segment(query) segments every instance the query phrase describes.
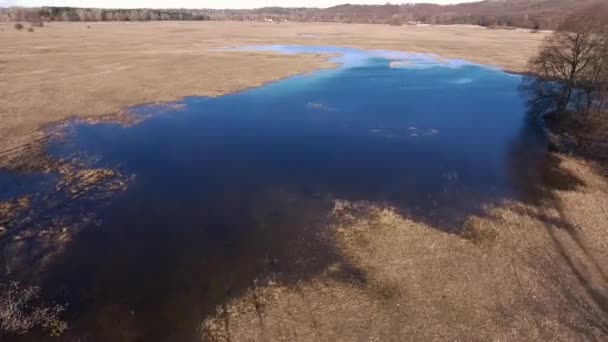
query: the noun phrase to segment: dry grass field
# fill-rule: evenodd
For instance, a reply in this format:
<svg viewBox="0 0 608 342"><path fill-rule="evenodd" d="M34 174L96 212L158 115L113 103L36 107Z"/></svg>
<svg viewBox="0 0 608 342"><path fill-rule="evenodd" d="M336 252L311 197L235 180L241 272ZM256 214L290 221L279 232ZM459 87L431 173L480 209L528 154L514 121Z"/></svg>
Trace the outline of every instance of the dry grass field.
<svg viewBox="0 0 608 342"><path fill-rule="evenodd" d="M604 340L608 339L608 234L608 183L591 162L556 154L553 161L563 183L550 186L538 182L542 200L502 203L466 220L464 235L450 234L376 204L336 200L325 230L312 232L288 247L296 262L280 272L263 274L248 289L218 307L216 314L206 318L199 327L203 341L287 340L292 341L341 340L381 341L396 340ZM324 56L288 56L264 53L218 51L213 48L268 44L328 45L434 53L450 58L459 58L521 72L529 58L535 54L546 33L533 33L523 30L506 31L464 26L442 26L392 27L387 25L203 22L157 22L151 23L51 23L32 32L17 31L7 24L0 25L0 151L38 137L40 127L74 115L86 117L115 113L131 105L175 100L188 95L217 96L302 72L331 67ZM308 269L318 269L321 265L328 265L311 277L301 276ZM129 340L132 336L126 328L125 335L110 340ZM336 250L337 257L327 254L326 246ZM107 322L115 322L110 310Z"/></svg>
<svg viewBox="0 0 608 342"><path fill-rule="evenodd" d="M40 135L34 132L46 124L72 116L91 116L113 113L131 105L175 100L188 95L214 96L254 86L291 75L329 66L323 56L286 56L263 53L225 52L214 50L221 47L261 44L288 44L331 45L440 54L445 57L464 59L522 72L527 61L535 53L544 35L523 30L492 30L470 26L443 26L395 27L384 25L296 23L176 22L150 22L146 23L50 23L31 32L15 30L10 23L0 24L0 90L0 151L25 143Z"/></svg>
<svg viewBox="0 0 608 342"><path fill-rule="evenodd" d="M261 279L243 295L229 302L202 324L203 340L223 341L266 340L304 341L327 340L366 341L478 341L600 341L608 338L608 269L604 261L608 258L608 241L605 230L608 219L608 184L584 162L560 157L562 170L576 177L582 184L575 189L551 190L544 204L513 202L487 209L485 214L468 218L464 236L446 234L426 224L403 217L391 209L368 203L336 202L329 240L334 241L344 258L333 263L313 279L296 283L282 282L286 275L276 274Z"/></svg>

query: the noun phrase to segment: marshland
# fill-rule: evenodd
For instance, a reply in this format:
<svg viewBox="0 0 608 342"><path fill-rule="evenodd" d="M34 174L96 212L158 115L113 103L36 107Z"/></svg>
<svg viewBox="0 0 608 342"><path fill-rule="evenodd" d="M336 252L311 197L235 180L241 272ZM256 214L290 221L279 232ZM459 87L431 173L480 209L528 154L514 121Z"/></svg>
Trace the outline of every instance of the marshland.
<svg viewBox="0 0 608 342"><path fill-rule="evenodd" d="M605 69L576 68L576 77L563 80L544 75L548 59L539 58L573 34L589 45L588 64L602 64L605 29L565 25L563 30L497 29L466 25L387 25L289 22L177 21L167 22L46 22L31 32L0 22L0 151L0 286L0 335L9 340L156 341L329 340L604 340L608 334L608 234L608 183L606 178L604 121ZM586 11L563 24L590 18Z"/></svg>

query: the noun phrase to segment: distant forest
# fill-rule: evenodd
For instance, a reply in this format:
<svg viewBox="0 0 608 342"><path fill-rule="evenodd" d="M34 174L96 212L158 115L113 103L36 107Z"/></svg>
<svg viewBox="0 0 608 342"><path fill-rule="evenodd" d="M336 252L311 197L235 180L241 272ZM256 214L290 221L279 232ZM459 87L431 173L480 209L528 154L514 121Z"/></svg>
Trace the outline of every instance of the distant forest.
<svg viewBox="0 0 608 342"><path fill-rule="evenodd" d="M342 5L324 9L312 8L287 8L271 7L248 10L176 9L112 9L53 7L31 8L14 8L0 9L0 21L146 21L169 20L226 20L249 21L269 21L278 22L287 21L310 22L369 23L401 25L409 23L442 24L469 24L490 27L496 26L529 28L534 29L554 29L560 26L567 16L584 8L608 0L487 0L479 2L450 5L421 4L381 5Z"/></svg>
<svg viewBox="0 0 608 342"><path fill-rule="evenodd" d="M57 7L25 8L17 7L0 9L0 21L28 22L69 21L81 21L85 22L92 21L181 21L185 20L192 21L211 20L211 17L203 10L165 9L111 9L89 8Z"/></svg>

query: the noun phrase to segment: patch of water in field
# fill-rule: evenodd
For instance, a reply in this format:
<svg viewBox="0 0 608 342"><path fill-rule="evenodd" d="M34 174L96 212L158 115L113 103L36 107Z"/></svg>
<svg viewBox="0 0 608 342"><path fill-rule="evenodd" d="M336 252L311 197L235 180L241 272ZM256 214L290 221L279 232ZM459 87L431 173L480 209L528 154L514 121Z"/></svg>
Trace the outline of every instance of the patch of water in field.
<svg viewBox="0 0 608 342"><path fill-rule="evenodd" d="M122 173L136 175L127 191L118 194L104 207L94 208L97 221L74 238L41 279L54 299L69 302L70 334L103 340L187 340L196 334L203 317L251 286L261 271L286 272L300 267L293 246L328 228L327 217L334 200L367 201L391 206L404 215L450 233L458 232L466 215L478 212L485 206L528 195L530 183L538 176L538 161L544 150L543 140L526 118L525 109L517 90L521 78L494 69L424 55L332 48L275 46L248 48L293 53L318 53L341 54L339 68L293 77L265 86L215 98L184 98L183 107L126 127L116 124L73 124L64 141L49 146L50 153L58 158L79 152L95 157L92 166L114 168L118 165ZM311 253L321 253L329 260L340 260L339 253L321 242L309 248ZM316 266L307 265L298 279L311 277L328 265L320 261ZM154 110L149 106L133 108L136 113ZM15 179L2 176L4 184L14 184Z"/></svg>

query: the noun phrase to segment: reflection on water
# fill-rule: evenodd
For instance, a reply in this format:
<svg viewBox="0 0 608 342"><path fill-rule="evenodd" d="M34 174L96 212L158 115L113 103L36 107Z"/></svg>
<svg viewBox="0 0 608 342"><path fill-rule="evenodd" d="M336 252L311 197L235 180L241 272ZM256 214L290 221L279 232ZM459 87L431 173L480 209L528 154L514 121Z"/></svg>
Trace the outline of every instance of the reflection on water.
<svg viewBox="0 0 608 342"><path fill-rule="evenodd" d="M98 156L91 167L102 169L120 166L121 173L137 175L128 190L95 211L96 223L74 238L41 279L55 300L70 302L71 334L96 340L184 340L196 335L203 317L254 283L261 271L288 275L282 281L295 281L313 276L331 264L339 264L345 271L337 276L347 281L362 282L366 280L336 252L326 220L334 198L388 204L409 217L450 232L457 232L465 216L480 210L481 206L529 194L527 179L535 179L545 152L544 139L530 128L517 88L521 78L462 62L439 60L431 56L325 48L321 50L302 47L273 47L282 52L310 52L343 53L341 68L299 76L255 89L216 98L186 98L179 112L167 112L130 127L113 124L74 124L67 140L48 149L57 158L77 153ZM139 113L149 111L151 106L132 109Z"/></svg>

